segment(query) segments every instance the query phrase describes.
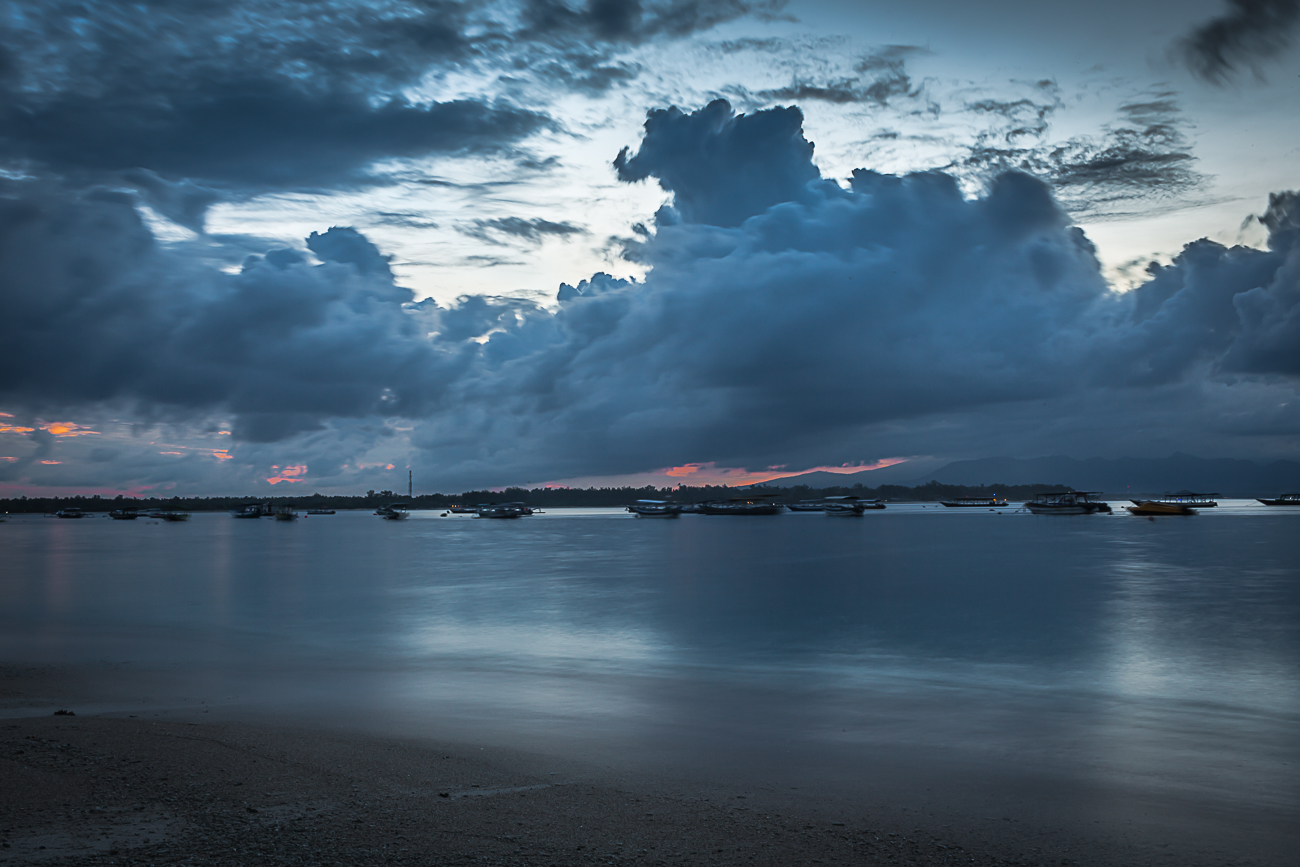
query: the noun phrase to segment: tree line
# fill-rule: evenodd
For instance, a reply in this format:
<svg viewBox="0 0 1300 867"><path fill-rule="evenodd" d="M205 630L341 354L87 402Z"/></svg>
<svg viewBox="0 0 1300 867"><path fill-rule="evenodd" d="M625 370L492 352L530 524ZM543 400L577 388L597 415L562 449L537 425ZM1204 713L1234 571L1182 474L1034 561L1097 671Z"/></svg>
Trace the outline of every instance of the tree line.
<svg viewBox="0 0 1300 867"><path fill-rule="evenodd" d="M269 497L117 497L85 496L0 499L0 513L41 513L76 507L88 512L106 512L116 509L176 509L188 511L230 511L256 502L307 509L369 509L395 502L409 503L412 508L433 510L492 503L525 502L534 507L620 507L640 499L669 500L686 504L736 497L771 496L784 503L830 496L855 496L870 499L929 502L962 497L1001 497L1015 501L1030 499L1039 494L1073 490L1065 485L947 485L933 481L919 486L883 485L875 488L858 485L826 488L753 486L742 489L727 486L627 487L595 488L519 488L469 491L458 494L426 494L409 498L391 491L370 491L356 496L319 494Z"/></svg>

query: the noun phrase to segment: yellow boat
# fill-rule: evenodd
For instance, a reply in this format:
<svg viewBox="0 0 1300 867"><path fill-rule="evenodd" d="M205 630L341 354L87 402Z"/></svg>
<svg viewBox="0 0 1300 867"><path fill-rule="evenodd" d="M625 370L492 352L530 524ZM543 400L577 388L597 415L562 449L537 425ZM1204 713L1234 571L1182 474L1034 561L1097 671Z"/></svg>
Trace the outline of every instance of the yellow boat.
<svg viewBox="0 0 1300 867"><path fill-rule="evenodd" d="M1142 516L1187 515L1193 515L1197 513L1195 509L1181 503L1175 503L1152 500L1145 500L1127 508L1132 514Z"/></svg>

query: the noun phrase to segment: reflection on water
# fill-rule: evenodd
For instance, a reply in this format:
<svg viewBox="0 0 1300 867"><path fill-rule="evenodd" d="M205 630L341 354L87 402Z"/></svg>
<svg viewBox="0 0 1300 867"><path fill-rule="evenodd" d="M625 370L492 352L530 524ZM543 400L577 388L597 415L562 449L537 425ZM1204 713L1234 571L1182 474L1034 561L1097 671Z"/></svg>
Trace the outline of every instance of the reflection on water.
<svg viewBox="0 0 1300 867"><path fill-rule="evenodd" d="M501 523L422 512L400 524L353 512L284 523L199 514L188 524L18 518L0 527L0 657L13 663L128 664L135 673L182 672L191 695L271 706L311 697L341 713L366 705L423 727L459 719L499 732L561 731L586 741L637 742L639 749L778 743L841 764L904 746L974 757L1016 757L1082 777L1112 773L1295 805L1296 724L1300 721L1300 584L1294 539L1297 517L1227 503L1218 513L1159 521L1101 516L1070 518L892 508L851 521L795 514L764 518L686 516L676 521L642 521L612 510L574 510Z"/></svg>

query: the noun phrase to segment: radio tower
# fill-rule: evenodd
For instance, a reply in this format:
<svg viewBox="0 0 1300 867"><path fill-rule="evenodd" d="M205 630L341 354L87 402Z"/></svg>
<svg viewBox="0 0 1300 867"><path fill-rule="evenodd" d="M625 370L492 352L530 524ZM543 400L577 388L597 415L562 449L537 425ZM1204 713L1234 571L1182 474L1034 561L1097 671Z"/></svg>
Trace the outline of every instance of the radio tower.
<svg viewBox="0 0 1300 867"><path fill-rule="evenodd" d="M408 499L413 499L412 470L408 469Z"/></svg>

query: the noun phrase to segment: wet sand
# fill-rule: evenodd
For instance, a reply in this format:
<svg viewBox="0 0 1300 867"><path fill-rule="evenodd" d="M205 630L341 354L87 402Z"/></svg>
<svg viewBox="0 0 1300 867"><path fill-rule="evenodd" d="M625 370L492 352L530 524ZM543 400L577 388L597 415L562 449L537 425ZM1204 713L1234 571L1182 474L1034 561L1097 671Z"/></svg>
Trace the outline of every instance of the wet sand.
<svg viewBox="0 0 1300 867"><path fill-rule="evenodd" d="M1285 864L1286 855L1236 850L1183 837L1171 843L1110 825L1072 826L1023 809L989 817L984 798L927 810L888 801L897 783L883 777L875 791L868 779L855 798L809 786L760 785L716 773L708 778L631 770L628 766L459 741L377 735L319 725L271 725L247 721L204 722L199 714L141 708L138 713L53 715L40 706L67 686L59 669L9 668L0 672L0 863L1 864L389 864L486 865L673 864L1056 865Z"/></svg>
<svg viewBox="0 0 1300 867"><path fill-rule="evenodd" d="M2 863L131 864L474 864L478 865L631 864L1051 864L1170 863L1169 857L1114 848L1056 833L1045 839L1037 828L936 828L786 792L729 789L725 786L676 786L662 780L630 777L541 756L456 744L411 741L234 724L212 725L104 717L50 716L0 721L0 826Z"/></svg>

